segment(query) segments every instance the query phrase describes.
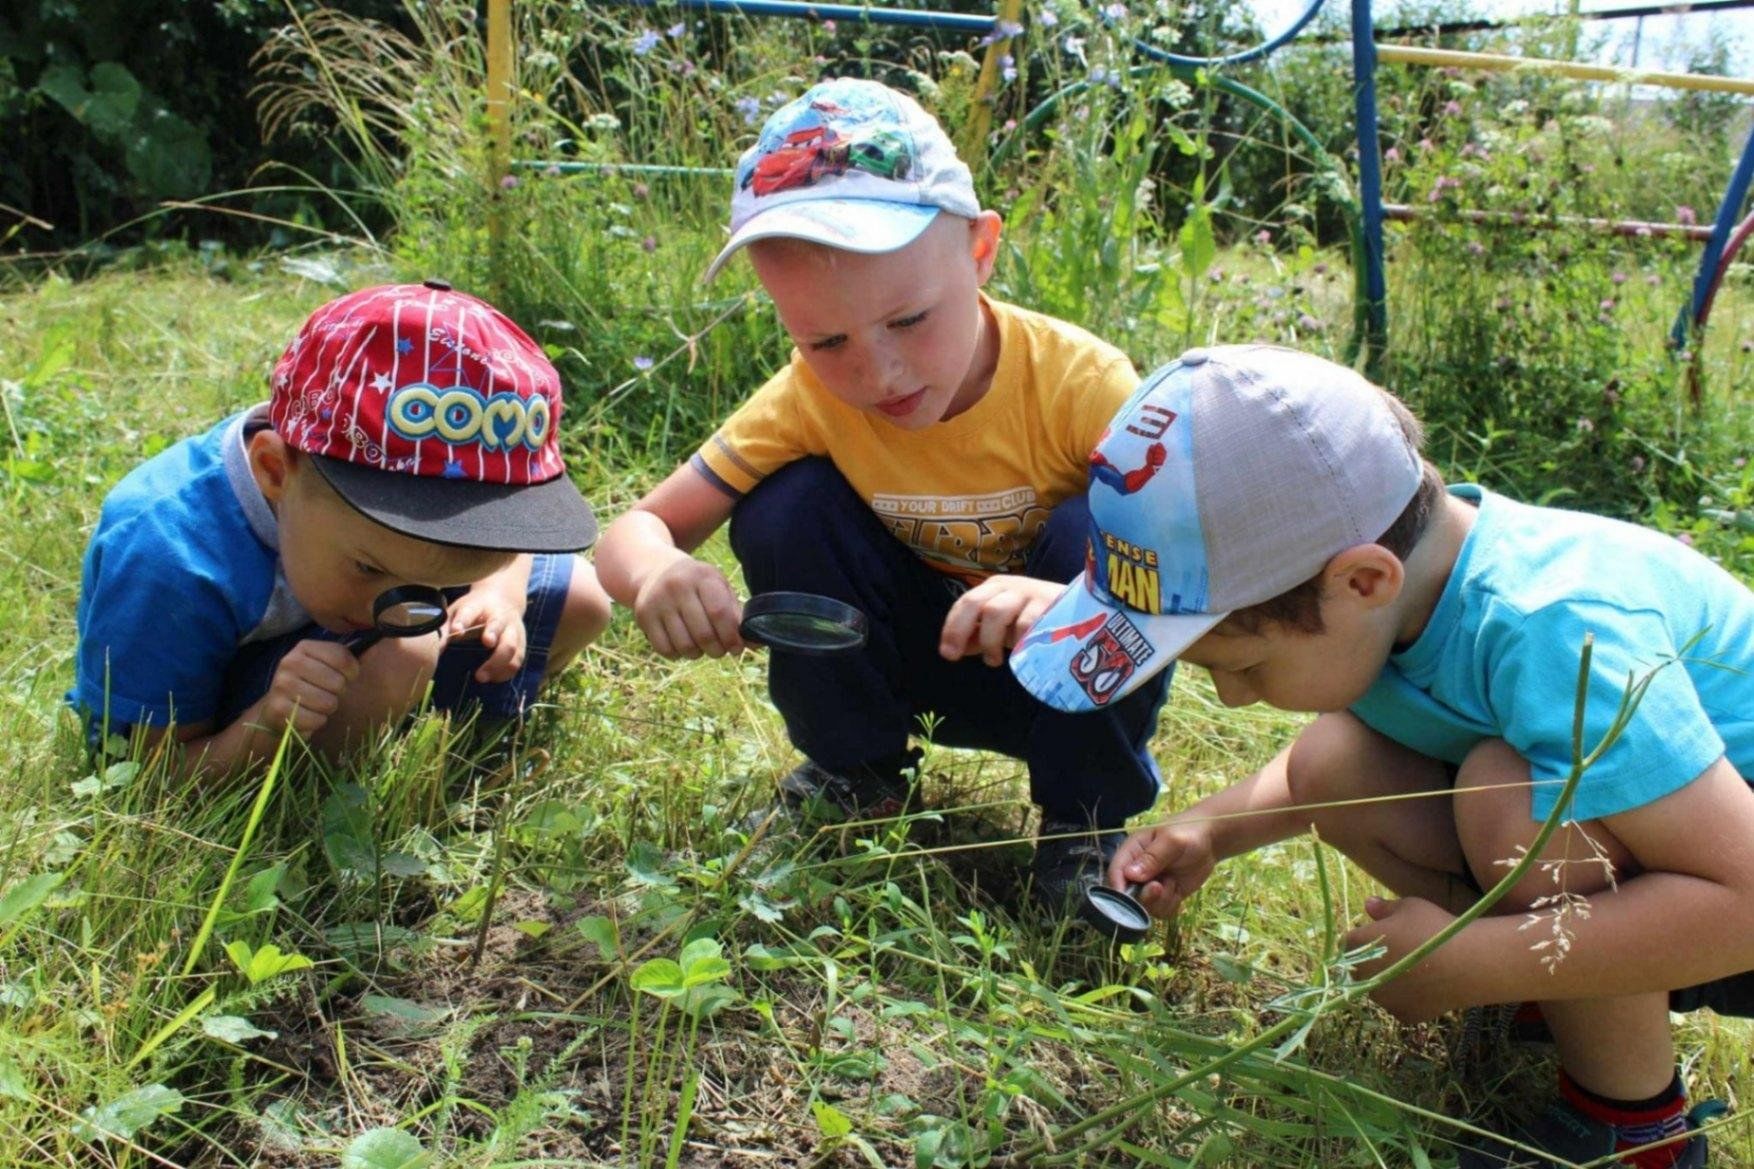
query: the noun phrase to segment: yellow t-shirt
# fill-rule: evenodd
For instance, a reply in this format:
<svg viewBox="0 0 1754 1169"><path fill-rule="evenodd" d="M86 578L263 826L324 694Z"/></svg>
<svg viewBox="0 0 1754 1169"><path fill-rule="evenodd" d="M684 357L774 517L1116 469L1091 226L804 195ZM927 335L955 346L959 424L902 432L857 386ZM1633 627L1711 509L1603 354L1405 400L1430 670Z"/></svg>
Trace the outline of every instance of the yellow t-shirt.
<svg viewBox="0 0 1754 1169"><path fill-rule="evenodd" d="M779 468L805 456L826 455L890 530L935 569L971 582L995 573L1018 571L1054 506L1087 486L1089 453L1139 381L1126 355L1075 325L982 297L998 323L999 353L990 389L971 409L921 430L905 430L835 399L812 374L799 353L732 415L693 457L690 463L716 485L738 498Z"/></svg>

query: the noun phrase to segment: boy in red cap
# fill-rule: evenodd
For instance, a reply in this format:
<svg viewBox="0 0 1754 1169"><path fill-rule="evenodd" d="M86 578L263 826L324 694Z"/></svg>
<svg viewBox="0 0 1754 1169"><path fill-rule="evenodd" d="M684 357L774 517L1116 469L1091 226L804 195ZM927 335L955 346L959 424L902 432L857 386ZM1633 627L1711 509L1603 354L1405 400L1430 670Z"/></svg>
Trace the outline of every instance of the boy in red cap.
<svg viewBox="0 0 1754 1169"><path fill-rule="evenodd" d="M592 510L566 475L558 440L562 388L553 367L529 336L490 305L432 282L367 288L324 304L305 323L274 369L270 400L174 445L130 472L108 495L83 563L76 680L67 700L85 715L94 744L141 727L150 740L171 732L181 744L184 774L234 775L271 755L288 726L331 758L411 711L432 686L435 707L478 709L483 718L516 718L540 687L606 627L609 604L590 566L577 556L597 535ZM409 584L441 591L450 607L438 635L359 640L374 624L378 599Z"/></svg>

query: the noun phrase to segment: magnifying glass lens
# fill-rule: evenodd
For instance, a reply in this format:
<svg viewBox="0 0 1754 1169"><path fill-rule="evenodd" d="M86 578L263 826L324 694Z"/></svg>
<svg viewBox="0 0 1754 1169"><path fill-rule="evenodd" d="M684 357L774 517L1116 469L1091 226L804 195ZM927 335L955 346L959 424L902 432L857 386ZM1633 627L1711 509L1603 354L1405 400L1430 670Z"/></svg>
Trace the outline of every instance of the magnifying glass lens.
<svg viewBox="0 0 1754 1169"><path fill-rule="evenodd" d="M389 605L375 615L376 624L388 631L423 631L435 628L442 623L446 615L446 610L443 605L424 600L406 600Z"/></svg>
<svg viewBox="0 0 1754 1169"><path fill-rule="evenodd" d="M785 645L803 644L825 649L856 646L864 639L857 630L848 628L844 623L814 615L790 613L771 613L751 618L748 625L764 642Z"/></svg>

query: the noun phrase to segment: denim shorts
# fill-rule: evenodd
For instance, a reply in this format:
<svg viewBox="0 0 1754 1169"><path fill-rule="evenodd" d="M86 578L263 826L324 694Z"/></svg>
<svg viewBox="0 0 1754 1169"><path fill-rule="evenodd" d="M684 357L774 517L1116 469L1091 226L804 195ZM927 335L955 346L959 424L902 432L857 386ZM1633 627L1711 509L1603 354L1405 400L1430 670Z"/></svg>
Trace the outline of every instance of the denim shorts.
<svg viewBox="0 0 1754 1169"><path fill-rule="evenodd" d="M449 645L440 655L431 684L431 705L435 710L477 710L487 718L517 717L535 702L567 596L575 560L571 554L534 555L524 614L527 647L525 661L517 673L503 682L481 684L472 677L492 652L474 640ZM280 661L300 640L339 640L338 636L313 624L269 640L243 646L227 668L222 705L216 717L216 729L229 725L268 691ZM464 589L452 597L453 601L468 590Z"/></svg>

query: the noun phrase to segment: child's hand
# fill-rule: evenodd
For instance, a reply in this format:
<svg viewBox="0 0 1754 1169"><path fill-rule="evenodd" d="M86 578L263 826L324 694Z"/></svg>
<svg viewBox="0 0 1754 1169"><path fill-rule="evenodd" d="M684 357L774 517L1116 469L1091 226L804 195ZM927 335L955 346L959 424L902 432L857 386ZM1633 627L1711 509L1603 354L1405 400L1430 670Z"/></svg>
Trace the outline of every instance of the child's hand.
<svg viewBox="0 0 1754 1169"><path fill-rule="evenodd" d="M1107 870L1110 886L1121 888L1131 884L1142 885L1136 899L1156 918L1173 917L1184 901L1201 886L1213 871L1216 861L1210 830L1206 824L1169 822L1132 834L1118 849Z"/></svg>
<svg viewBox="0 0 1754 1169"><path fill-rule="evenodd" d="M258 701L255 721L272 734L279 734L289 723L299 735L309 738L322 728L339 707L342 695L359 670L359 661L345 645L335 641L308 639L297 643L279 662L267 693Z"/></svg>
<svg viewBox="0 0 1754 1169"><path fill-rule="evenodd" d="M672 562L647 577L637 592L633 607L636 621L659 656L675 658L717 657L745 649L738 629L742 613L741 602L723 574L715 567L680 552Z"/></svg>
<svg viewBox="0 0 1754 1169"><path fill-rule="evenodd" d="M1002 666L1007 653L1064 590L1065 585L1018 575L995 575L967 591L952 606L941 631L940 654L947 660L954 661L978 653L988 666Z"/></svg>
<svg viewBox="0 0 1754 1169"><path fill-rule="evenodd" d="M1449 925L1454 916L1433 903L1419 898L1388 900L1374 896L1366 899L1365 910L1372 920L1347 932L1344 945L1347 950L1379 941L1387 947L1385 955L1356 967L1354 977L1361 980L1380 972ZM1375 1001L1399 1020L1410 1023L1428 1020L1456 1007L1469 1005L1452 992L1444 969L1446 956L1456 951L1457 947L1448 943L1371 994Z"/></svg>
<svg viewBox="0 0 1754 1169"><path fill-rule="evenodd" d="M488 684L509 680L523 666L527 649L527 633L524 623L525 593L519 590L514 597L508 590L485 588L478 585L451 605L445 631L447 639L477 639L491 653L473 675L477 682Z"/></svg>

